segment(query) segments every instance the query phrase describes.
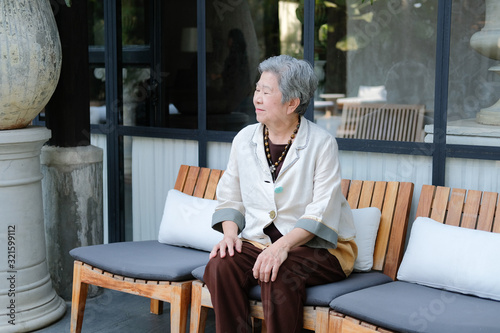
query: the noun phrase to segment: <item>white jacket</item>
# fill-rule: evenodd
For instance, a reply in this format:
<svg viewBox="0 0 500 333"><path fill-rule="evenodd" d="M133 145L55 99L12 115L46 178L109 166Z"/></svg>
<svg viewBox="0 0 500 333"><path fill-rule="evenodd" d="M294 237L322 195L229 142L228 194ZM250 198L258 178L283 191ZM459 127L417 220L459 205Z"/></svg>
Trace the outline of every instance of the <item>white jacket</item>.
<svg viewBox="0 0 500 333"><path fill-rule="evenodd" d="M331 249L336 248L337 240L347 241L355 238L355 229L351 210L341 191L341 175L338 157L338 148L335 138L327 131L302 117L300 128L287 154L277 180L273 183L264 150L263 137L263 125L259 123L247 126L238 133L234 139L227 168L220 180L217 189L218 206L213 216L212 227L222 232L222 222L228 220L233 221L238 225L242 238L258 242L266 246L271 244L270 238L262 230L272 222L283 235L297 227L308 230L317 236L307 243L308 246Z"/></svg>

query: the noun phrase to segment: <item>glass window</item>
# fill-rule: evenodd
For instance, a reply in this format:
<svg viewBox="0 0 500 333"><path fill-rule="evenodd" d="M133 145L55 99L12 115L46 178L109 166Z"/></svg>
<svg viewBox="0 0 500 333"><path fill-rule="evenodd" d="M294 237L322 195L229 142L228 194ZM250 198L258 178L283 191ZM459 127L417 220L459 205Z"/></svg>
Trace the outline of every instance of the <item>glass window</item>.
<svg viewBox="0 0 500 333"><path fill-rule="evenodd" d="M106 123L106 108L105 79L105 68L100 65L91 65L89 70L90 92L90 124L102 124Z"/></svg>
<svg viewBox="0 0 500 333"><path fill-rule="evenodd" d="M104 11L103 0L89 0L88 3L88 17L89 39L89 45L94 46L100 46L104 47Z"/></svg>
<svg viewBox="0 0 500 333"><path fill-rule="evenodd" d="M253 91L258 77L257 66L262 60L273 55L288 54L301 58L303 57L302 32L303 8L299 8L299 1L259 1L255 0L222 2L217 0L208 0L206 4L207 82L207 128L213 130L227 130L236 131L248 124L256 122L253 101Z"/></svg>
<svg viewBox="0 0 500 333"><path fill-rule="evenodd" d="M255 117L252 99L254 87L257 77L257 64L267 57L284 53L302 57L302 24L297 13L301 11L298 1L232 1L206 0L206 99L207 128L211 130L237 131L246 125L255 122ZM198 122L197 41L196 2L181 3L168 3L165 22L166 26L163 41L166 45L163 57L167 75L168 114L166 127L197 128Z"/></svg>
<svg viewBox="0 0 500 333"><path fill-rule="evenodd" d="M150 68L128 66L122 69L123 85L123 117L122 124L128 126L149 126L152 120L153 113L151 109L150 100L151 95L150 74Z"/></svg>
<svg viewBox="0 0 500 333"><path fill-rule="evenodd" d="M198 110L197 41L197 12L196 1L163 2L162 25L162 42L163 46L162 53L162 81L165 91L162 96L165 100L164 112L166 116L164 125L168 127L196 129L198 125L197 114Z"/></svg>
<svg viewBox="0 0 500 333"><path fill-rule="evenodd" d="M150 101L151 94L150 75L150 67L139 67L127 66L122 69L123 87L123 102L122 115L120 119L120 123L127 126L149 126L150 124L152 115ZM91 124L101 124L106 123L105 78L105 68L98 65L94 65L90 67L90 120Z"/></svg>
<svg viewBox="0 0 500 333"><path fill-rule="evenodd" d="M453 1L452 14L449 85L447 128L447 143L455 144L500 146L500 105L498 101L500 97L500 82L498 62L500 58L500 47L498 43L500 36L500 8L495 1L485 0L461 0Z"/></svg>
<svg viewBox="0 0 500 333"><path fill-rule="evenodd" d="M252 98L259 62L272 55L289 54L299 58L303 58L303 39L304 9L300 1L231 1L207 0L205 5L206 11L206 110L207 128L211 130L236 131L256 121ZM144 23L148 14L147 0L122 0L123 53L124 71L123 83L124 113L121 120L124 125L135 126L156 126L191 129L198 129L198 35L196 2L162 2L161 24L162 50L160 71L154 69L151 49L147 59L141 58L145 50L140 46L149 43L149 35ZM146 65L151 68L149 78L142 77ZM93 30L99 31L99 19L95 18ZM141 81L132 80L133 74L139 74ZM161 91L156 91L156 86L161 83ZM157 109L160 104L163 110ZM161 103L156 102L161 98Z"/></svg>
<svg viewBox="0 0 500 333"><path fill-rule="evenodd" d="M149 9L150 0L122 0L122 41L124 46L131 45L145 45L149 44L149 22L148 18L150 14Z"/></svg>
<svg viewBox="0 0 500 333"><path fill-rule="evenodd" d="M338 137L368 139L402 141L424 141L424 124L432 122L434 101L435 56L437 1L372 1L351 0L349 1L316 1L315 16L315 69L320 79L320 83L315 102L315 121Z"/></svg>
<svg viewBox="0 0 500 333"><path fill-rule="evenodd" d="M154 93L155 83L151 81L150 68L151 60L149 42L149 24L147 18L149 11L149 0L122 0L122 29L123 61L124 65L122 69L123 89L123 113L119 117L120 124L131 126L149 126L154 116L151 99ZM104 66L104 10L103 1L94 0L89 2L89 26L90 64L90 102L91 124L101 124L106 122L106 97L105 90L106 70Z"/></svg>
<svg viewBox="0 0 500 333"><path fill-rule="evenodd" d="M150 15L149 10L149 0L122 0L121 8L122 12L122 39L124 45L145 45L149 44L149 23L148 16ZM88 3L88 9L89 13L88 17L89 27L89 45L94 46L104 46L104 7L103 0L90 0Z"/></svg>
<svg viewBox="0 0 500 333"><path fill-rule="evenodd" d="M105 71L103 62L104 56L104 8L102 0L92 0L88 2L88 26L89 46L94 50L91 54L91 63L92 61L92 55L102 54L101 64L92 63L89 67L89 82L90 104L90 124L104 124L106 121Z"/></svg>

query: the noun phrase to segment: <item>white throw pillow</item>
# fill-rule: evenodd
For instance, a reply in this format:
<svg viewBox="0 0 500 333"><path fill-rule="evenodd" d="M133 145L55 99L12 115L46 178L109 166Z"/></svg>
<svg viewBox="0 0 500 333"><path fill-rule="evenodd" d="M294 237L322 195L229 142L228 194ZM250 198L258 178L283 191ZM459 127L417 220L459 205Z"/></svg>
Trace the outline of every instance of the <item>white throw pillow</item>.
<svg viewBox="0 0 500 333"><path fill-rule="evenodd" d="M416 283L436 288L493 299L500 301L500 234L489 232L446 225L425 217L418 217L413 224L407 249L404 255L402 263L399 269L397 278L402 281Z"/></svg>
<svg viewBox="0 0 500 333"><path fill-rule="evenodd" d="M218 202L214 200L200 198L185 194L177 190L173 189L168 192L161 224L159 230L158 241L162 243L173 245L193 248L206 251L211 251L214 245L218 243L223 237L223 234L211 228L212 217Z"/></svg>
<svg viewBox="0 0 500 333"><path fill-rule="evenodd" d="M371 271L373 264L374 249L379 226L380 223L381 213L380 209L373 207L366 207L368 208L354 209L352 210L356 232L355 242L358 248L358 255L354 265L354 271Z"/></svg>

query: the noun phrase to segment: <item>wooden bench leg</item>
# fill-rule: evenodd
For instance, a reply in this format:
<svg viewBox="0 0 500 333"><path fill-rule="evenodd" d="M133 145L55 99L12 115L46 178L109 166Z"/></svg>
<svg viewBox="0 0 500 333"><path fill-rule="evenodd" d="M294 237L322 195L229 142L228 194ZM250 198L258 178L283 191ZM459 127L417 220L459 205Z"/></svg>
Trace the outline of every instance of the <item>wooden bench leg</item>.
<svg viewBox="0 0 500 333"><path fill-rule="evenodd" d="M202 307L201 303L202 299L202 283L198 281L193 282L191 292L192 292L191 303L190 333L203 333L205 329L207 316L208 312L208 308Z"/></svg>
<svg viewBox="0 0 500 333"><path fill-rule="evenodd" d="M342 331L342 327L343 315L338 313L334 311L330 311L329 320L329 328L328 332L331 333L341 333Z"/></svg>
<svg viewBox="0 0 500 333"><path fill-rule="evenodd" d="M317 333L328 333L329 331L329 308L323 307L319 307L317 308L316 309L316 315L315 326L316 324L315 331Z"/></svg>
<svg viewBox="0 0 500 333"><path fill-rule="evenodd" d="M82 266L81 262L76 262L75 260L74 267L72 299L71 314L70 333L80 333L82 328L84 314L88 289L88 284L81 282L81 272Z"/></svg>
<svg viewBox="0 0 500 333"><path fill-rule="evenodd" d="M172 283L173 290L172 291L172 296L170 316L171 326L171 333L185 333L187 325L187 319L190 301L191 299L191 282L182 282L180 283Z"/></svg>
<svg viewBox="0 0 500 333"><path fill-rule="evenodd" d="M150 311L152 314L161 315L163 312L163 301L162 301L155 299L151 299L150 306Z"/></svg>

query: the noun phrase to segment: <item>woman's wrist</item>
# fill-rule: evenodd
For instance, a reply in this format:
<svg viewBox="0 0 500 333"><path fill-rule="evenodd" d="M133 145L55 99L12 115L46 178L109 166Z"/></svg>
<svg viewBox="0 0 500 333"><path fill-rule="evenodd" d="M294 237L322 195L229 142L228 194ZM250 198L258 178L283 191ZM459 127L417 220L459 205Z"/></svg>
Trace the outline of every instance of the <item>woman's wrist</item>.
<svg viewBox="0 0 500 333"><path fill-rule="evenodd" d="M238 225L233 221L228 221L230 220L226 221L223 221L222 224L222 229L225 236L231 236L236 237L238 234Z"/></svg>
<svg viewBox="0 0 500 333"><path fill-rule="evenodd" d="M292 231L280 238L276 243L281 242L280 246L284 248L288 251L294 248L305 244L314 237L314 234L304 229L300 228L293 228Z"/></svg>

